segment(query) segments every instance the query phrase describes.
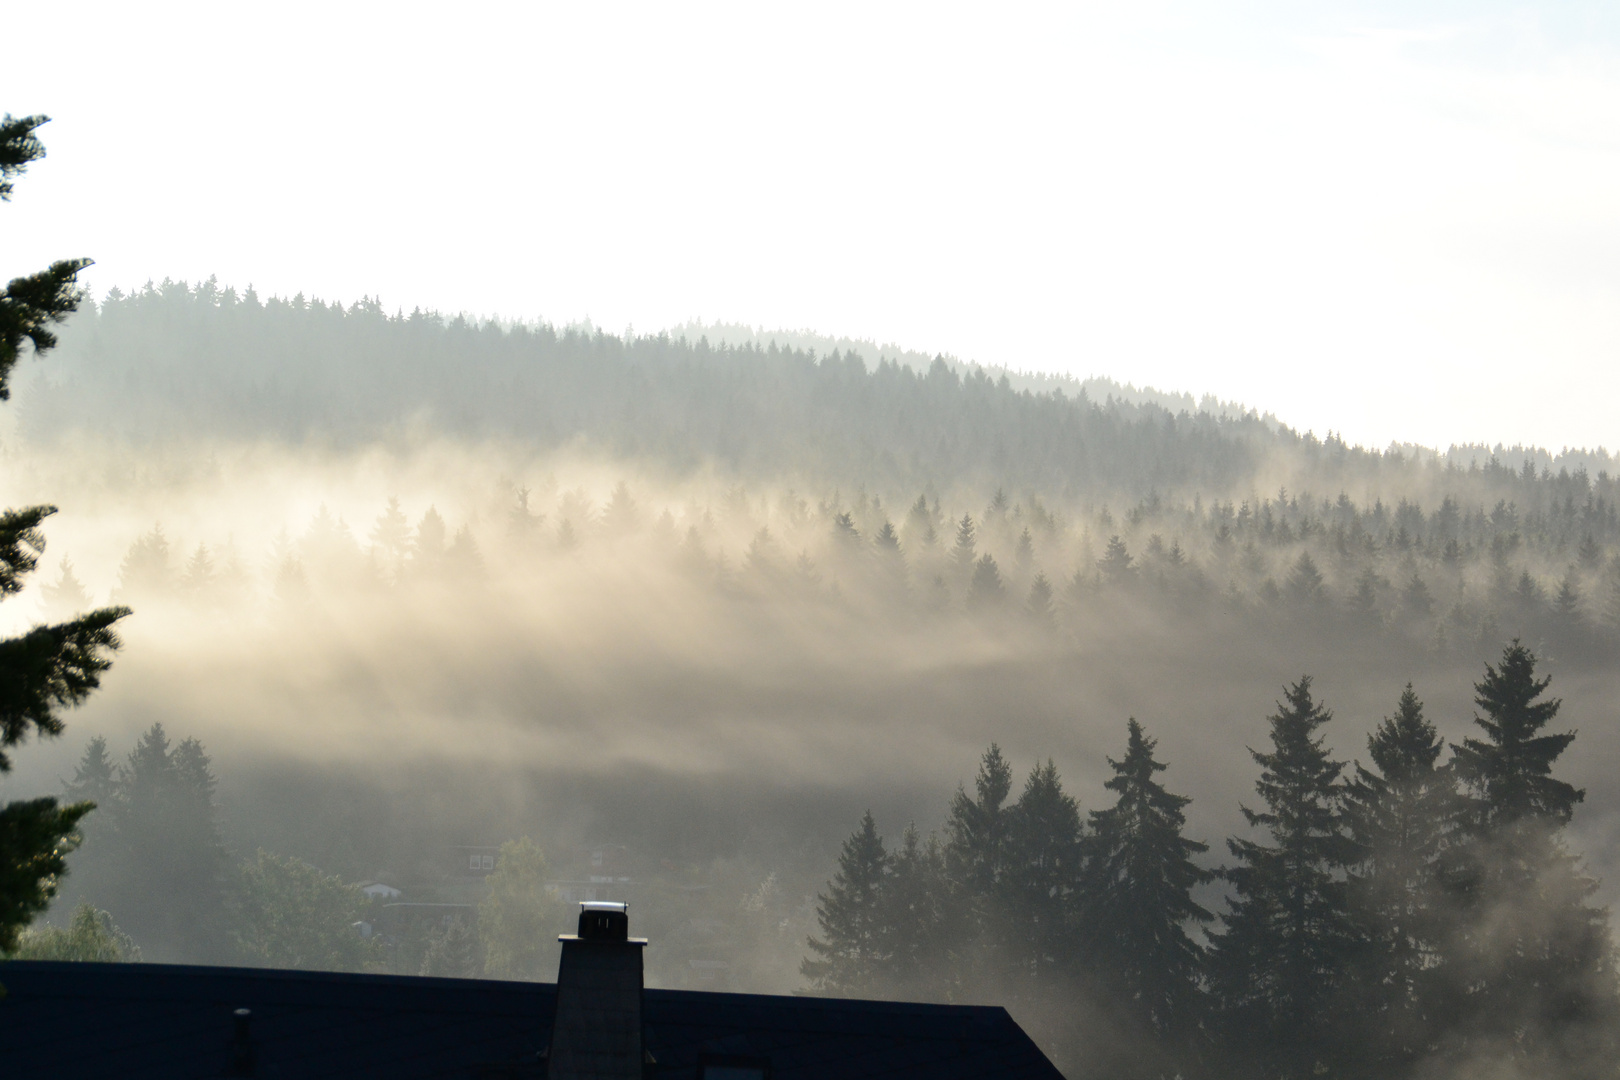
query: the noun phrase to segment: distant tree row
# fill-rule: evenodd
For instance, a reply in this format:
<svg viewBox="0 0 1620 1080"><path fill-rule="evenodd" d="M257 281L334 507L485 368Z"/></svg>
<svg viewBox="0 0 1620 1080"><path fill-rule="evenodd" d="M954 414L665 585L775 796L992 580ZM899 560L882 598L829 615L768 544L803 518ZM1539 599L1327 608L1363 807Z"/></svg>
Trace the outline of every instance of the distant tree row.
<svg viewBox="0 0 1620 1080"><path fill-rule="evenodd" d="M215 607L264 595L295 604L424 584L463 589L541 569L557 559L588 555L591 574L658 564L717 594L796 603L817 598L904 623L952 610L994 626L1019 625L1056 639L1127 611L1170 625L1190 618L1351 641L1385 637L1439 652L1490 647L1512 633L1565 660L1600 662L1620 653L1620 551L1586 533L1556 577L1558 549L1546 536L1532 545L1519 532L1497 533L1488 548L1438 541L1451 527L1434 521L1468 516L1400 504L1393 516L1344 501L1311 509L1309 497L1260 501L1260 512L1213 503L1173 509L1161 499L1144 500L1119 522L1108 510L1067 522L1034 493L1014 500L997 488L982 511L948 518L938 497L919 494L902 515L867 493L848 503L836 493L812 503L790 491L760 498L737 486L711 507L690 502L679 510L641 503L622 480L600 506L579 489L556 494L554 480L542 503L526 488L484 498L475 520L454 525L431 505L414 521L394 497L362 536L323 506L300 536L280 536L252 571L233 540L214 548L200 543L184 559L160 526L137 538L122 561L114 601L180 599ZM67 562L41 595L50 618L82 609L91 597ZM1593 496L1592 518L1607 518L1614 508ZM1387 527L1384 542L1372 537L1381 514Z"/></svg>
<svg viewBox="0 0 1620 1080"><path fill-rule="evenodd" d="M372 299L345 306L298 297L262 300L253 290L165 281L128 295L115 290L67 329L53 378L29 388L20 419L28 437L47 441L90 433L151 443L201 437L359 445L396 439L414 429L482 439L498 434L539 449L574 446L621 459L653 461L678 475L714 467L753 483L865 484L883 490L998 483L1039 490L1065 506L1119 497L1131 502L1155 490L1184 500L1228 498L1265 475L1316 491L1376 491L1438 506L1447 492L1466 504L1517 503L1526 513L1579 492L1566 489L1589 469L1591 485L1613 504L1612 462L1604 452L1550 455L1532 448L1467 448L1445 456L1410 448L1373 451L1294 431L1250 413L1174 410L1125 392L1095 400L1076 382L1019 380L938 359L923 368L885 358L870 366L853 352L752 342L735 347L665 335L617 337L592 329L496 324L419 312L388 314Z"/></svg>
<svg viewBox="0 0 1620 1080"><path fill-rule="evenodd" d="M1185 799L1162 786L1155 741L1132 719L1123 756L1111 761L1114 804L1083 816L1050 761L1033 769L1014 802L1011 768L995 745L984 755L973 792L957 791L942 836L921 837L914 826L889 850L869 813L845 843L802 968L814 991L835 995L1006 1001L1077 1075L1298 1077L1427 1075L1424 1070L1514 1069L1525 1075L1612 1075L1620 1017L1607 913L1591 902L1596 886L1568 847L1564 832L1584 794L1552 774L1575 734L1551 729L1559 710L1532 652L1515 641L1476 685L1477 735L1446 749L1411 686L1368 739L1370 768L1333 759L1321 731L1331 718L1305 678L1289 687L1270 720L1270 747L1251 753L1260 773L1246 833L1228 840L1229 864L1205 866L1206 845L1183 836ZM1226 904L1218 916L1199 900L1216 876L1226 884Z"/></svg>

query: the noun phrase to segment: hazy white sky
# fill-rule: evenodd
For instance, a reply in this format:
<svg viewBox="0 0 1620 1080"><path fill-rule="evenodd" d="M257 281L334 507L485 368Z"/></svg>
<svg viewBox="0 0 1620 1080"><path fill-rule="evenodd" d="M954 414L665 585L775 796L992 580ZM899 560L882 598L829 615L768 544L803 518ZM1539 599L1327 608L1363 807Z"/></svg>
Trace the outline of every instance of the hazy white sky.
<svg viewBox="0 0 1620 1080"><path fill-rule="evenodd" d="M328 3L35 5L7 13L0 110L54 116L43 133L50 151L0 212L0 274L15 275L57 257L91 254L97 290L168 276L402 306L653 329L695 317L868 337L1015 367L1093 374L1244 401L1300 426L1380 446L1392 439L1620 446L1620 4L1168 4L366 4Z"/></svg>

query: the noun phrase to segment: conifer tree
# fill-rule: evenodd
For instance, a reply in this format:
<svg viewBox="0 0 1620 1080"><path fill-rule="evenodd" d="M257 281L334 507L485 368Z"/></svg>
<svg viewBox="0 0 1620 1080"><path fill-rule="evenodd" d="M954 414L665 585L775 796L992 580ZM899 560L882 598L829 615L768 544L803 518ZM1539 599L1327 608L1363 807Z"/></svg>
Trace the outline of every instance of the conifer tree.
<svg viewBox="0 0 1620 1080"><path fill-rule="evenodd" d="M881 905L884 942L881 951L886 957L886 976L889 989L901 1000L940 999L950 984L950 929L947 903L949 893L942 846L933 834L924 841L913 823L902 834L900 846L889 856L890 871Z"/></svg>
<svg viewBox="0 0 1620 1080"><path fill-rule="evenodd" d="M1288 688L1270 722L1272 751L1249 751L1263 772L1255 787L1267 806L1265 811L1241 810L1251 826L1262 831L1264 840L1228 839L1228 848L1240 862L1223 873L1234 889L1222 934L1215 940L1211 971L1227 1043L1266 1076L1304 1077L1332 1060L1340 1048L1329 1006L1342 989L1356 940L1343 875L1355 854L1339 813L1344 763L1331 760L1317 731L1331 719L1331 713L1312 699L1309 675Z"/></svg>
<svg viewBox="0 0 1620 1080"><path fill-rule="evenodd" d="M388 574L397 576L410 551L411 531L406 517L397 497L391 496L384 510L375 523L369 536L379 554ZM520 493L520 504L527 517L527 491Z"/></svg>
<svg viewBox="0 0 1620 1080"><path fill-rule="evenodd" d="M1006 598L1006 590L998 567L994 559L989 553L985 553L975 562L968 590L968 607L983 612L1000 608Z"/></svg>
<svg viewBox="0 0 1620 1080"><path fill-rule="evenodd" d="M965 580L971 576L976 562L976 533L973 520L969 514L964 514L958 525L951 556L959 577Z"/></svg>
<svg viewBox="0 0 1620 1080"><path fill-rule="evenodd" d="M1065 792L1054 762L1049 760L1031 770L1018 802L1008 812L1005 870L1000 892L1008 919L1006 940L1015 994L1051 995L1052 989L1046 985L1058 968L1066 966L1074 951L1073 928L1070 914L1080 881L1082 828L1077 800Z"/></svg>
<svg viewBox="0 0 1620 1080"><path fill-rule="evenodd" d="M1134 718L1129 719L1126 753L1122 760L1107 759L1114 775L1103 785L1118 796L1112 808L1091 812L1081 913L1087 966L1139 1030L1184 1048L1199 1022L1199 993L1204 964L1204 949L1187 934L1188 923L1209 923L1214 916L1192 899L1192 889L1213 879L1215 874L1196 865L1191 858L1207 851L1208 845L1184 838L1185 810L1191 799L1168 792L1155 776L1168 767L1154 758L1156 743Z"/></svg>
<svg viewBox="0 0 1620 1080"><path fill-rule="evenodd" d="M1021 532L1016 542L1014 556L1014 564L1020 572L1027 571L1034 558L1033 537L1027 525Z"/></svg>
<svg viewBox="0 0 1620 1080"><path fill-rule="evenodd" d="M1442 1005L1456 1023L1450 1033L1454 1053L1486 1046L1521 1058L1534 1068L1567 1070L1614 1058L1616 1008L1612 948L1604 911L1589 902L1597 887L1564 843L1563 832L1586 793L1551 775L1555 763L1576 737L1574 731L1545 733L1560 711L1560 699L1544 697L1551 677L1537 677L1535 654L1515 639L1475 686L1476 722L1483 734L1453 747L1455 766L1467 794L1462 810L1458 841L1446 859L1443 873L1456 932L1445 947L1448 996Z"/></svg>
<svg viewBox="0 0 1620 1080"><path fill-rule="evenodd" d="M1053 588L1043 572L1037 572L1032 580L1028 596L1025 603L1025 611L1033 624L1042 629L1049 630L1056 626L1056 613Z"/></svg>
<svg viewBox="0 0 1620 1080"><path fill-rule="evenodd" d="M1437 890L1437 864L1458 809L1455 776L1437 762L1445 744L1423 713L1423 705L1408 682L1393 715L1385 718L1367 738L1373 770L1358 765L1346 791L1346 819L1358 850L1350 881L1350 901L1362 940L1355 967L1356 986L1352 998L1362 1055L1371 1067L1387 1070L1411 1064L1427 1047L1435 1020L1434 979L1442 917Z"/></svg>
<svg viewBox="0 0 1620 1080"><path fill-rule="evenodd" d="M602 515L602 526L605 533L611 537L623 536L635 531L639 524L640 514L625 482L621 479L615 487Z"/></svg>
<svg viewBox="0 0 1620 1080"><path fill-rule="evenodd" d="M98 848L85 851L87 879L108 892L106 896L85 897L112 908L119 921L155 960L202 962L223 960L226 857L220 835L211 762L201 743L192 737L172 745L161 722L145 731L121 768L113 794L107 805L107 829L97 829Z"/></svg>
<svg viewBox="0 0 1620 1080"><path fill-rule="evenodd" d="M1111 535L1107 543L1105 554L1098 564L1105 582L1115 585L1123 584L1132 579L1136 573L1132 557L1122 539L1117 535Z"/></svg>
<svg viewBox="0 0 1620 1080"><path fill-rule="evenodd" d="M88 606L91 600L81 581L77 578L70 560L63 558L57 581L41 587L41 595L45 616L50 619L69 617Z"/></svg>
<svg viewBox="0 0 1620 1080"><path fill-rule="evenodd" d="M1292 604L1303 609L1308 609L1320 606L1324 598L1324 578L1307 550L1299 555L1285 583L1285 592Z"/></svg>
<svg viewBox="0 0 1620 1080"><path fill-rule="evenodd" d="M835 996L856 997L876 996L885 978L891 936L885 911L891 864L869 810L854 833L843 844L836 875L817 902L817 918L823 937L807 939L808 948L819 959L805 958L799 968L815 990Z"/></svg>
<svg viewBox="0 0 1620 1080"><path fill-rule="evenodd" d="M119 641L112 627L130 611L110 606L63 622L36 626L19 636L0 639L0 775L12 769L8 750L24 741L30 732L42 737L59 735L63 729L61 710L80 704L97 686ZM88 801L64 806L49 797L8 803L0 811L0 952L12 950L21 931L55 896L78 823L94 808ZM37 356L57 344L51 328L76 309L83 296L75 276L91 262L85 258L58 262L36 274L11 280L0 296L0 400L10 399L9 377L27 341ZM39 525L57 508L41 505L0 512L0 599L11 598L23 588L23 578L34 570L46 542ZM45 152L34 131L49 120L43 116L14 117L0 116L0 201L10 201L14 179Z"/></svg>
<svg viewBox="0 0 1620 1080"><path fill-rule="evenodd" d="M920 494L908 512L905 523L905 530L909 542L924 547L931 547L937 540L933 517L925 494Z"/></svg>

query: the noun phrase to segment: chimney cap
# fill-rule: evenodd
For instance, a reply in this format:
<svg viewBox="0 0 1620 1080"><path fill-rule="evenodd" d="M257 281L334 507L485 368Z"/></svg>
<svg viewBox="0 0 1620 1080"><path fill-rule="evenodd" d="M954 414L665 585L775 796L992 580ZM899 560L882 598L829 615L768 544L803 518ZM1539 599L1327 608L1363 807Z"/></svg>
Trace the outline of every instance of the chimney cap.
<svg viewBox="0 0 1620 1080"><path fill-rule="evenodd" d="M633 939L628 937L628 905L622 902L586 901L580 903L580 910L577 935L559 935L559 941L612 942L645 945L647 939Z"/></svg>

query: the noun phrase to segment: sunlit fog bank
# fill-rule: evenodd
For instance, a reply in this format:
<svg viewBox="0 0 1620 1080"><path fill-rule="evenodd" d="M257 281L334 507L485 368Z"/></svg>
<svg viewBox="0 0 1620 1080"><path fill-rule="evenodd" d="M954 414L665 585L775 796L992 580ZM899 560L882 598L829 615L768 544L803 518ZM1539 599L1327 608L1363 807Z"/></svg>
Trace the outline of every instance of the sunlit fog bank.
<svg viewBox="0 0 1620 1080"><path fill-rule="evenodd" d="M1019 781L1048 758L1084 813L1111 804L1104 786L1134 716L1151 734L1212 868L1253 800L1254 759L1285 686L1305 675L1335 718L1323 730L1336 758L1366 760L1366 738L1411 682L1443 737L1471 734L1476 680L1515 637L1534 648L1580 740L1559 774L1588 790L1571 837L1609 896L1620 877L1620 803L1605 776L1619 749L1620 487L1606 454L1496 448L1366 450L1221 405L1067 384L1036 386L956 363L777 344L486 325L169 285L87 311L19 389L0 490L6 504L56 503L40 572L4 613L14 628L109 602L132 606L117 664L62 738L19 755L8 791L55 794L85 768L96 736L115 765L163 736L208 757L225 850L297 856L331 875L455 898L445 855L530 838L546 853L553 886L588 880L605 851L631 869L652 982L788 992L805 986L799 965L841 843L869 809L892 844L913 821L924 836L943 827L952 796L997 743ZM98 868L94 820L63 896L105 906L154 959L229 960L224 940L175 930L137 884ZM396 955L400 971L428 965L426 936ZM718 945L714 919L752 928ZM1206 882L1198 895L1218 908L1223 886Z"/></svg>

